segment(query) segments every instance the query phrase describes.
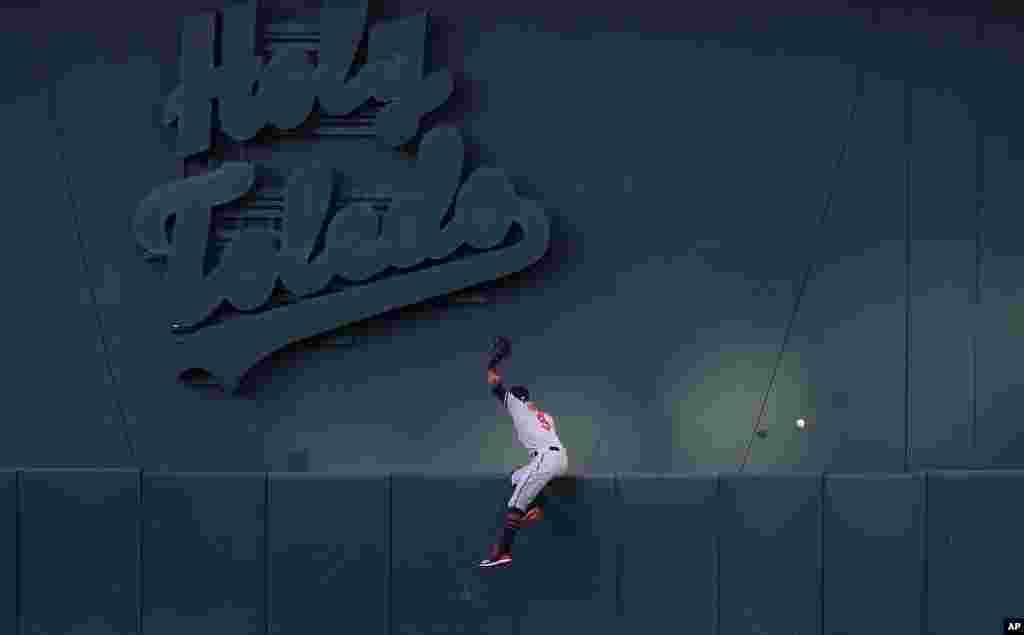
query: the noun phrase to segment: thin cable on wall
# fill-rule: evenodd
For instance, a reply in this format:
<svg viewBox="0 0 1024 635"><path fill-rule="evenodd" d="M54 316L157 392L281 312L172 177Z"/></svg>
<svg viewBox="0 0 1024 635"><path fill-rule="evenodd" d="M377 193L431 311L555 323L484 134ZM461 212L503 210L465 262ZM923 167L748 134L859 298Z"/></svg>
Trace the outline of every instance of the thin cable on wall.
<svg viewBox="0 0 1024 635"><path fill-rule="evenodd" d="M782 360L786 351L800 306L815 266L815 250L810 250L811 255L804 271L784 333L783 337L767 387L761 400L758 412L740 464L737 471L742 473L750 457L754 440L760 430L767 403L773 389ZM838 154L833 166L833 177L831 186L826 193L822 211L818 218L816 230L819 234L830 213L838 176L844 163L855 118L859 99L863 92L863 76L858 74L857 88L854 97L849 106L848 129L841 144Z"/></svg>
<svg viewBox="0 0 1024 635"><path fill-rule="evenodd" d="M110 388L112 401L116 411L120 425L122 438L126 445L129 465L136 464L136 449L129 425L125 407L120 394L121 388L118 375L114 368L112 359L113 351L111 347L99 302L96 286L89 260L87 245L80 215L79 203L74 194L72 179L65 153L66 139L64 127L56 126L54 138L57 142L56 163L64 174L65 199L69 207L71 220L80 254L80 267L93 309L96 328L107 378Z"/></svg>

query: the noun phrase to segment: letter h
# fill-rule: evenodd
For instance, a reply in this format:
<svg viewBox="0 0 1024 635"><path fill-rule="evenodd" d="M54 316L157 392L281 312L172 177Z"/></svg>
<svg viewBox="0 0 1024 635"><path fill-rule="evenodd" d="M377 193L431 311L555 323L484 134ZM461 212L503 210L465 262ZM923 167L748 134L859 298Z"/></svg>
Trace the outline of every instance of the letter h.
<svg viewBox="0 0 1024 635"><path fill-rule="evenodd" d="M182 106L178 122L177 155L183 159L207 151L211 147L214 134L219 128L235 139L251 139L265 123L258 100L252 97L262 64L262 59L256 56L256 1L244 5L226 8L219 17L216 13L186 17L183 24L181 64ZM214 99L219 104L215 110Z"/></svg>

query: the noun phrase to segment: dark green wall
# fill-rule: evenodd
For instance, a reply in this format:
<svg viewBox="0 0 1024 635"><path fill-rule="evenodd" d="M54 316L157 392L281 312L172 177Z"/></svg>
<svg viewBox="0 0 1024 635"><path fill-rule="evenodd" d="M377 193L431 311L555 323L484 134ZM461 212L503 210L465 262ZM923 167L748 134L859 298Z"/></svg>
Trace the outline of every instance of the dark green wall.
<svg viewBox="0 0 1024 635"><path fill-rule="evenodd" d="M356 632L370 635L400 633L524 633L579 629L598 634L630 632L858 634L883 633L953 635L999 631L1003 617L1019 616L1020 506L1007 505L1024 484L1022 471L945 471L884 475L622 475L565 480L550 499L545 520L521 533L513 567L496 571L476 568L493 528L490 521L509 485L500 479L410 475L350 477L272 473L142 474L132 470L28 470L0 473L0 626L5 633L218 634Z"/></svg>
<svg viewBox="0 0 1024 635"><path fill-rule="evenodd" d="M541 404L557 417L576 472L734 470L763 403L767 437L754 437L748 468L759 471L899 471L923 467L1006 466L1022 463L1015 362L1020 344L1017 228L1020 92L1012 78L1020 51L1013 25L967 17L784 3L769 11L728 3L683 9L652 2L586 15L535 1L495 7L438 2L373 4L372 22L431 9L430 66L452 71L457 91L424 125L460 125L470 163L502 166L522 194L541 203L551 221L550 249L538 265L481 288L488 304L457 304L441 299L387 313L272 355L245 376L237 393L178 380L167 286L139 254L130 227L140 199L183 174L170 131L159 126L164 101L176 84L181 18L212 7L207 3L77 5L4 10L2 116L8 208L4 260L10 299L2 318L8 341L7 413L0 440L0 464L10 466L126 466L162 470L501 472L522 461L510 427L484 389L481 366L491 336L505 333L516 342L507 378L530 385ZM812 420L812 432L795 430L797 416ZM49 33L46 47L31 47L35 33Z"/></svg>

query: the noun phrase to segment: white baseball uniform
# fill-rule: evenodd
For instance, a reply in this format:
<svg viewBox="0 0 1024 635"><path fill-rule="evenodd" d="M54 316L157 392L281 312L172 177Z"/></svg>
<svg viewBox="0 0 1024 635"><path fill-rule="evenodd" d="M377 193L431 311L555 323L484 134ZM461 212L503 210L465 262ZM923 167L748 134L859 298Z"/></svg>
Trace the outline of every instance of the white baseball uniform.
<svg viewBox="0 0 1024 635"><path fill-rule="evenodd" d="M498 383L492 391L507 409L511 417L519 440L529 452L531 460L512 475L512 481L515 486L515 490L508 504L509 509L514 507L524 512L550 481L565 474L568 468L568 458L564 447L557 434L554 418L549 414L540 410L531 402L524 402L509 392L502 384Z"/></svg>

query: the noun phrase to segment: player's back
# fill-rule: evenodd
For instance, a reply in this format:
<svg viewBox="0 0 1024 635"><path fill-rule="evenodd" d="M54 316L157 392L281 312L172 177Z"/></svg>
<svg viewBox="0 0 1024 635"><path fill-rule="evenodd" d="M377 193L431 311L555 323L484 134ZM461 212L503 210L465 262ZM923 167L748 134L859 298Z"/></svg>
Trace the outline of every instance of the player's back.
<svg viewBox="0 0 1024 635"><path fill-rule="evenodd" d="M509 393L507 400L507 407L512 418L519 440L528 450L543 449L552 446L562 447L562 443L557 435L554 418L549 414L538 409L533 402L524 402Z"/></svg>

